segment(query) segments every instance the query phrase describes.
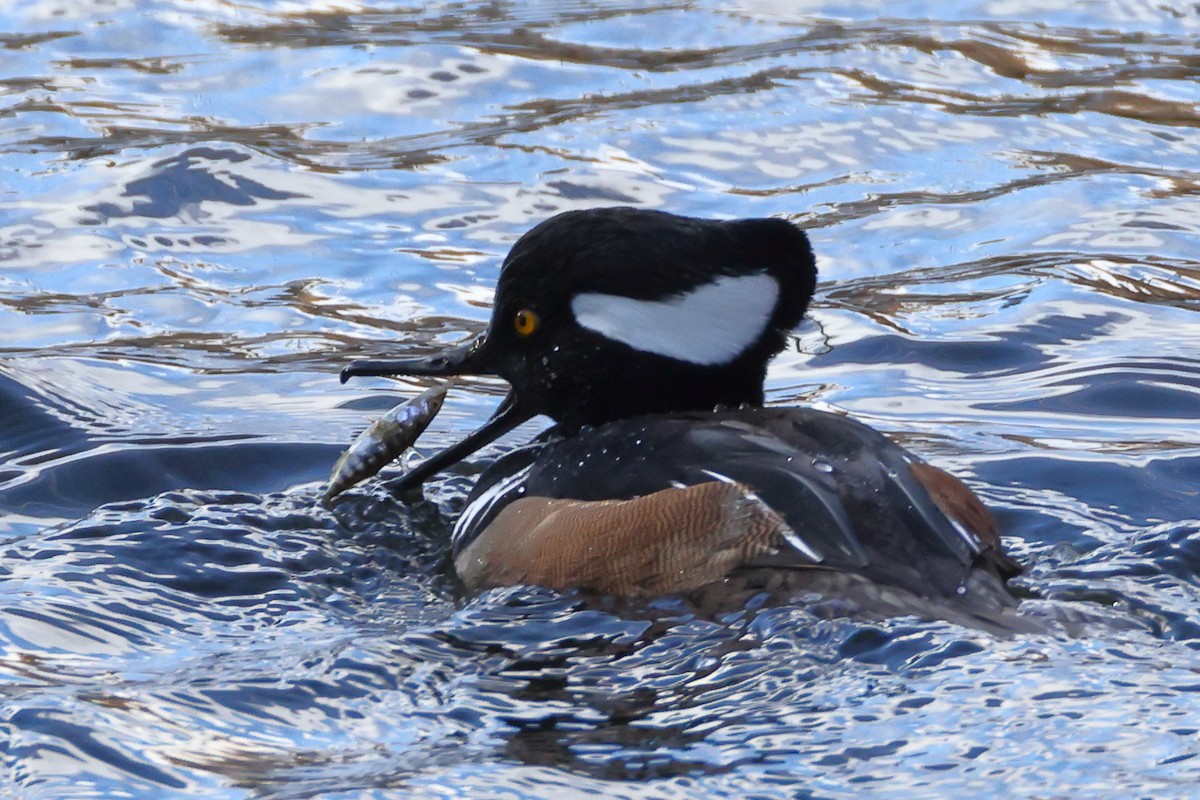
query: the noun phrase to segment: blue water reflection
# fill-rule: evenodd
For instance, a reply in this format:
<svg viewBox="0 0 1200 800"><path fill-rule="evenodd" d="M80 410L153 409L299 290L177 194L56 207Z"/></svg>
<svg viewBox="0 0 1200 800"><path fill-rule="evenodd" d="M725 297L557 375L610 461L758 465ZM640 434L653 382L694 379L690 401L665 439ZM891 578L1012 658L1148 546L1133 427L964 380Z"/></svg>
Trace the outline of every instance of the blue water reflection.
<svg viewBox="0 0 1200 800"><path fill-rule="evenodd" d="M1200 139L1194 53L1200 14L1187 2L782 3L770 0L351 5L302 2L80 4L38 0L0 9L0 795L19 798L709 797L1191 797L1199 780L1200 330ZM1049 632L1001 639L939 621L833 619L819 603L739 608L714 618L671 598L635 607L522 587L461 598L448 565L447 532L478 467L467 465L429 485L424 502L403 506L370 481L331 512L314 504L335 455L374 415L427 386L420 380L341 387L336 372L356 356L429 351L483 329L499 262L519 233L559 210L625 203L703 216L784 215L808 227L824 279L810 315L769 375L770 400L846 410L966 479L995 510L1014 552L1030 569L1018 582L1026 612ZM488 379L462 379L421 447L445 445L489 416L504 388Z"/></svg>

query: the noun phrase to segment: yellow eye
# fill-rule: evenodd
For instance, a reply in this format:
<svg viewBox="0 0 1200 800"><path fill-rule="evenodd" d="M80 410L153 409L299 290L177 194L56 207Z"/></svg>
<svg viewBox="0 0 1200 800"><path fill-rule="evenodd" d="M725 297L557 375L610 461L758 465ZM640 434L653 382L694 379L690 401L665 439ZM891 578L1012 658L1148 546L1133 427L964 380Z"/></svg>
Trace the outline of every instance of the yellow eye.
<svg viewBox="0 0 1200 800"><path fill-rule="evenodd" d="M527 309L521 309L515 314L514 321L514 327L517 333L521 336L528 336L534 333L538 328L540 321L538 316L534 311Z"/></svg>

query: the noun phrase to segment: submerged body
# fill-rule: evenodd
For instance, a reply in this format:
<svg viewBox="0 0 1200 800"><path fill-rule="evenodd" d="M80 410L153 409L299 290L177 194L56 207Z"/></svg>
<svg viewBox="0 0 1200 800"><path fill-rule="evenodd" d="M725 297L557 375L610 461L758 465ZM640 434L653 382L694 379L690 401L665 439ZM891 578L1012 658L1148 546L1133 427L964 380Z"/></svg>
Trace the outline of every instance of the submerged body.
<svg viewBox="0 0 1200 800"><path fill-rule="evenodd" d="M447 391L441 387L434 387L416 397L395 406L361 433L335 463L326 490L321 499L322 504L329 505L336 496L364 480L373 476L412 445L441 409Z"/></svg>
<svg viewBox="0 0 1200 800"><path fill-rule="evenodd" d="M551 434L498 460L479 478L453 536L455 570L469 592L503 585L530 584L636 598L684 594L715 612L764 591L779 599L813 595L839 600L837 611L882 616L909 614L948 619L995 632L1037 628L1009 613L1018 605L1003 583L1021 570L1004 552L991 514L960 480L912 455L879 433L851 419L810 409L761 408L703 414L656 415L620 421L566 436Z"/></svg>
<svg viewBox="0 0 1200 800"><path fill-rule="evenodd" d="M981 570L1000 578L1016 574L1016 565L1004 555L992 518L965 485L945 472L919 460L876 431L849 418L808 409L762 408L700 414L653 415L624 420L564 437L552 435L501 458L478 480L452 538L456 567L469 588L530 582L558 588L577 586L630 597L692 591L740 570L772 567L808 571L851 571L920 595L956 596L972 571Z"/></svg>
<svg viewBox="0 0 1200 800"><path fill-rule="evenodd" d="M912 455L877 431L846 417L806 409L763 407L765 368L803 316L815 288L816 264L804 232L784 220L705 221L628 208L567 212L542 223L516 242L502 269L491 323L485 336L432 358L359 362L343 371L343 380L354 375L496 374L510 382L511 392L486 426L402 476L396 490L413 487L535 414L546 414L559 423L536 441L498 460L482 475L454 532L455 567L468 589L526 583L639 597L780 579L794 590L863 598L883 613L927 613L928 602L964 604L973 613L1014 606L1003 582L1020 570L1004 553L991 515L964 483Z"/></svg>

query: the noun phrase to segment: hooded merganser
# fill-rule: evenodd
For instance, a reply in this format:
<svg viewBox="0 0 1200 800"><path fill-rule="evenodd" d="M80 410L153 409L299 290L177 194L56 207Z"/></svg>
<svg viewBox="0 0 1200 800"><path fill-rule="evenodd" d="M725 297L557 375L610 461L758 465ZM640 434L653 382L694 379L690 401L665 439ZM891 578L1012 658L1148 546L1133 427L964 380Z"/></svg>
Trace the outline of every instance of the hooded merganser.
<svg viewBox="0 0 1200 800"><path fill-rule="evenodd" d="M806 311L818 274L807 236L781 218L709 221L630 207L565 212L539 224L516 242L502 267L489 329L469 343L431 358L358 361L343 370L342 381L354 376L487 374L501 376L512 388L486 425L402 476L392 489L405 492L537 414L558 423L532 442L498 459L481 475L453 532L454 565L467 590L524 583L634 597L686 593L755 571L789 574L795 587L837 592L850 581L882 587L886 595L931 600L983 595L985 605L1013 604L1002 584L1020 568L1004 554L996 526L983 504L961 481L911 454L875 430L844 416L804 408L763 406L766 367Z"/></svg>

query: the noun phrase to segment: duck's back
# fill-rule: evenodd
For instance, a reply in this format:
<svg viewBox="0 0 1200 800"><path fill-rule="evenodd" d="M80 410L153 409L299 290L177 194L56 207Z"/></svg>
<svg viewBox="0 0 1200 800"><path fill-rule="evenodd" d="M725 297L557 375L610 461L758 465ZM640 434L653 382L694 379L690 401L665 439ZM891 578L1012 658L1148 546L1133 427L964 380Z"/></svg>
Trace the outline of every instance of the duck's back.
<svg viewBox="0 0 1200 800"><path fill-rule="evenodd" d="M619 421L562 438L552 434L497 461L479 480L455 532L456 565L466 581L477 586L519 582L579 587L632 595L684 592L736 573L762 569L809 573L815 584L828 583L830 574L846 575L927 598L954 598L981 580L999 587L1018 567L1003 554L992 518L968 488L952 476L919 460L875 430L846 417L801 408L755 408L724 412L644 416Z"/></svg>

